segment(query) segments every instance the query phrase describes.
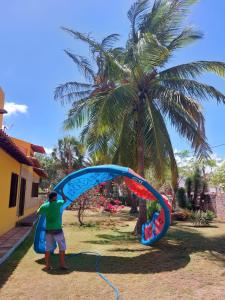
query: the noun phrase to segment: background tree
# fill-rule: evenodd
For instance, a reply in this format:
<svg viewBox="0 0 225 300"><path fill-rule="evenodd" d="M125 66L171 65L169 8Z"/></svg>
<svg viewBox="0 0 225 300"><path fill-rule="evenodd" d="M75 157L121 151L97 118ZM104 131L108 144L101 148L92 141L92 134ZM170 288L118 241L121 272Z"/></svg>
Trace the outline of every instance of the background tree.
<svg viewBox="0 0 225 300"><path fill-rule="evenodd" d="M66 174L65 175L70 173L75 170L79 169L85 166L86 163L85 158L85 147L73 137L64 137L63 139L59 139L58 141L58 145L54 148L52 153L52 157L56 163L59 169L64 170L62 171Z"/></svg>
<svg viewBox="0 0 225 300"><path fill-rule="evenodd" d="M200 169L198 168L197 167L192 178L193 186L193 204L195 209L198 205L198 197L201 193L201 189L203 188L203 182Z"/></svg>
<svg viewBox="0 0 225 300"><path fill-rule="evenodd" d="M184 188L181 187L177 189L176 196L177 201L180 208L185 208L187 207L187 203L186 192Z"/></svg>
<svg viewBox="0 0 225 300"><path fill-rule="evenodd" d="M41 189L44 190L46 189L51 190L64 176L64 175L63 171L58 168L58 164L53 157L47 155L45 156L37 154L36 155L42 167L45 171L49 177L41 179L40 186Z"/></svg>
<svg viewBox="0 0 225 300"><path fill-rule="evenodd" d="M193 189L193 179L190 175L189 177L187 177L185 181L185 185L187 196L189 203L193 204L192 202L192 198L191 194Z"/></svg>
<svg viewBox="0 0 225 300"><path fill-rule="evenodd" d="M225 162L222 163L222 164L216 167L214 171L210 177L210 184L215 187L216 187L217 190L222 189L224 192L225 186Z"/></svg>
<svg viewBox="0 0 225 300"><path fill-rule="evenodd" d="M41 190L47 189L51 189L65 176L71 172L86 166L91 165L91 160L86 159L86 152L85 148L82 143L78 142L75 138L71 137L65 137L58 140L58 144L53 150L51 154L45 156L36 154L36 156L40 162L41 165L48 175L48 178L42 179L40 186Z"/></svg>
<svg viewBox="0 0 225 300"><path fill-rule="evenodd" d="M204 203L208 189L208 180L205 175L203 170L201 169L197 166L196 168L195 166L194 172L190 176L186 178L185 185L187 196L188 203L187 207L195 210L199 208L204 210Z"/></svg>
<svg viewBox="0 0 225 300"><path fill-rule="evenodd" d="M77 215L79 224L81 226L88 225L84 223L84 221L85 213L88 209L94 211L102 211L107 212L109 216L109 221L111 216L111 215L119 212L123 207L118 199L116 200L112 198L106 197L105 196L101 191L100 186L98 186L86 192L79 197L78 198L70 207L70 209L75 210L77 211Z"/></svg>

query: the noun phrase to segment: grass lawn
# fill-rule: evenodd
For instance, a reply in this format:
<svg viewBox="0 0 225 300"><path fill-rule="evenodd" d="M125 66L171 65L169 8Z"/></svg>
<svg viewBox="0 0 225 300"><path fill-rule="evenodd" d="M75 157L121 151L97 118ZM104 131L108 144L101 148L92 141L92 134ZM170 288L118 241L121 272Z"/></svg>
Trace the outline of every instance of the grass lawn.
<svg viewBox="0 0 225 300"><path fill-rule="evenodd" d="M95 272L95 256L89 255L73 256L72 253L83 251L97 251L102 254L101 265L101 272L107 276L119 289L121 299L131 300L136 299L142 300L157 299L225 299L225 223L215 223L209 228L194 228L188 223L178 223L171 227L167 236L153 247L142 246L130 233L134 227L135 221L128 216L126 212L121 212L119 216L114 216L112 220L113 225L109 226L107 216L89 214L86 219L89 223L97 221L98 225L84 228L80 228L75 222L74 212L66 211L64 215L64 229L68 248L67 263L71 270L67 272L58 271L57 254L53 258L54 269L50 274L43 271L44 263L42 255L35 254L32 247L32 235L28 238L0 268L0 300L17 299L82 299L89 300L114 299L114 292Z"/></svg>

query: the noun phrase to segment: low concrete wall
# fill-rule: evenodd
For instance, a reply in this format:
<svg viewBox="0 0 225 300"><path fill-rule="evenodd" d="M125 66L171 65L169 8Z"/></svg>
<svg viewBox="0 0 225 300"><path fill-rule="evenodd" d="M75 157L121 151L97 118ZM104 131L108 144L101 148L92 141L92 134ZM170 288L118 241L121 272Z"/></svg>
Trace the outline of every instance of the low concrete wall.
<svg viewBox="0 0 225 300"><path fill-rule="evenodd" d="M212 203L215 208L215 211L218 218L222 220L225 220L225 193L223 192L218 193L213 195L211 195Z"/></svg>

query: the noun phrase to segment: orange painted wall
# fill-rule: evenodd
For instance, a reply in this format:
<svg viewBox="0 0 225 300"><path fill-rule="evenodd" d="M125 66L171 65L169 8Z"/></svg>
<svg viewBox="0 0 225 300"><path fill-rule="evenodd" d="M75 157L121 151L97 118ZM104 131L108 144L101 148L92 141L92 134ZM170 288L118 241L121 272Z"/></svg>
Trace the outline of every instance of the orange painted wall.
<svg viewBox="0 0 225 300"><path fill-rule="evenodd" d="M18 174L20 176L21 168L22 165L0 148L0 236L15 226L16 222L21 219L31 214L36 211L39 205L37 200L34 206L26 208L26 202L25 205L24 215L20 217L17 215L19 203L19 199L20 185L18 185L17 198L17 203L16 207L9 208L9 201L11 181L11 174L14 173ZM27 167L32 174L35 181L39 178L37 174L34 175L32 167ZM31 191L30 194L30 198L27 196L26 201L31 201ZM20 177L19 178L20 183Z"/></svg>
<svg viewBox="0 0 225 300"><path fill-rule="evenodd" d="M31 156L31 144L25 141L12 137L11 138L13 141L21 150L26 156Z"/></svg>
<svg viewBox="0 0 225 300"><path fill-rule="evenodd" d="M15 173L19 175L20 173L20 164L5 152L1 149L0 150L0 235L7 231L14 226L17 220L17 207L15 207L9 208L9 197L10 193L11 177L11 172Z"/></svg>

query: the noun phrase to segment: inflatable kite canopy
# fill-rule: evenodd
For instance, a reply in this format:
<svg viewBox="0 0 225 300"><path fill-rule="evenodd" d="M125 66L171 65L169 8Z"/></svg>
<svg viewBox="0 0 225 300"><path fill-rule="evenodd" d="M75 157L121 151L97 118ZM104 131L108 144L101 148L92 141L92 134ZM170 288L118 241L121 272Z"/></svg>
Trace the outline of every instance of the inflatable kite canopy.
<svg viewBox="0 0 225 300"><path fill-rule="evenodd" d="M167 198L155 190L147 181L132 170L128 168L115 165L101 165L103 166L89 167L70 174L63 179L60 183L58 183L54 189L58 194L61 199L62 190L65 196L66 196L67 200L63 206L61 213L82 194L98 185L122 176L125 177L125 182L129 189L139 197L148 201L157 201L160 205L160 211L153 213L151 220L148 220L142 227L142 234L141 243L145 245L151 245L163 237L166 233L170 225L171 215L171 205ZM45 216L41 216L39 219L36 230L34 242L34 250L38 253L45 253Z"/></svg>

